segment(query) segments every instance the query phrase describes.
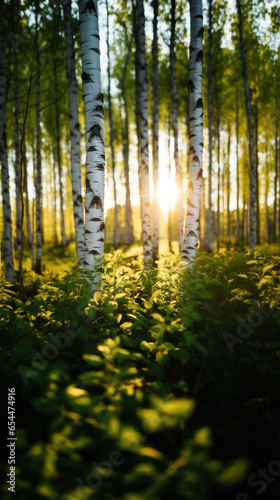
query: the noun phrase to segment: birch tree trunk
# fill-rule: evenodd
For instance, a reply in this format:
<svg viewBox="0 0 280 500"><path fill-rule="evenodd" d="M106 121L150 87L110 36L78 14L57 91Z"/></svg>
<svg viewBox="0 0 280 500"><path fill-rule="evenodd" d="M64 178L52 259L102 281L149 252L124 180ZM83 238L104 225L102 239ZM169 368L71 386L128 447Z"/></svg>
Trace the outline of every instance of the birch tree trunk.
<svg viewBox="0 0 280 500"><path fill-rule="evenodd" d="M208 250L213 253L214 251L214 216L212 196L212 192L213 188L212 186L213 176L212 169L213 147L213 143L212 139L213 133L213 88L212 81L213 77L212 62L213 57L212 50L213 43L212 28L212 0L208 0L208 16L209 20L208 37L208 45L209 43L208 52L208 133L209 141L208 139L209 159L209 172L208 195L208 206L209 204L208 213L208 226L208 236L207 240L208 246Z"/></svg>
<svg viewBox="0 0 280 500"><path fill-rule="evenodd" d="M58 101L59 97L58 93L57 74L56 60L54 60L54 76L55 98L55 109L56 131L56 139L57 161L58 166L59 188L60 210L61 239L63 247L66 247L65 221L64 216L64 201L62 179L62 167L60 150L61 146L60 131L60 111Z"/></svg>
<svg viewBox="0 0 280 500"><path fill-rule="evenodd" d="M36 0L35 4L36 8L35 17L35 21L36 25L35 30L35 40L36 62L37 66L36 71L36 255L35 272L41 275L42 238L42 225L41 202L42 181L41 176L41 140L40 117L40 70L41 72L40 64L39 37L38 19L39 13L39 2Z"/></svg>
<svg viewBox="0 0 280 500"><path fill-rule="evenodd" d="M248 79L247 65L243 32L243 24L241 4L241 0L236 0L238 16L238 22L240 42L241 58L242 62L244 86L247 121L249 137L249 153L250 167L249 171L250 187L250 204L249 227L249 244L251 249L255 248L256 231L255 224L255 216L256 194L255 172L254 153L254 134L251 101Z"/></svg>
<svg viewBox="0 0 280 500"><path fill-rule="evenodd" d="M172 126L174 137L174 156L176 176L176 208L178 224L178 231L179 251L182 252L183 230L183 212L182 189L182 176L179 158L178 135L178 120L177 97L176 71L175 66L175 41L176 19L175 15L176 13L176 0L171 0L171 24L170 47L170 73L171 95L171 112Z"/></svg>
<svg viewBox="0 0 280 500"><path fill-rule="evenodd" d="M25 195L25 206L26 224L27 228L28 242L29 248L31 248L33 239L32 234L31 222L30 215L29 198L28 181L27 166L26 149L26 145L24 142L24 148L23 169L23 187Z"/></svg>
<svg viewBox="0 0 280 500"><path fill-rule="evenodd" d="M11 207L10 203L9 178L6 127L6 93L5 70L5 38L3 26L3 7L1 2L0 9L0 153L1 165L2 187L3 220L4 259L5 265L5 274L7 282L14 283L14 266L13 251L12 230Z"/></svg>
<svg viewBox="0 0 280 500"><path fill-rule="evenodd" d="M217 161L218 167L217 198L217 250L219 250L220 246L221 233L220 220L220 181L221 177L220 166L220 124L219 119L218 117L217 126Z"/></svg>
<svg viewBox="0 0 280 500"><path fill-rule="evenodd" d="M134 241L133 227L131 202L130 191L130 185L129 162L129 119L127 103L126 94L126 80L127 70L131 54L131 39L128 43L128 47L123 71L121 84L123 105L124 111L124 145L123 149L124 153L124 160L125 182L125 197L126 201L125 208L125 218L124 241L125 245L130 246Z"/></svg>
<svg viewBox="0 0 280 500"><path fill-rule="evenodd" d="M274 192L273 213L273 242L277 242L277 196L278 176L278 138L277 127L277 123L276 123L275 144L275 158L274 179Z"/></svg>
<svg viewBox="0 0 280 500"><path fill-rule="evenodd" d="M202 177L203 133L203 113L202 90L202 66L203 44L203 19L202 0L190 0L191 32L189 69L189 99L190 129L189 144L190 166L188 189L187 212L183 247L182 254L182 261L189 263L189 269L192 270L194 265L194 260L196 256L199 232L199 222L200 200Z"/></svg>
<svg viewBox="0 0 280 500"><path fill-rule="evenodd" d="M230 156L231 138L230 134L231 134L230 124L228 121L228 133L227 154L227 190L226 188L227 194L227 237L229 240L231 235L230 218L230 191L231 193L230 184Z"/></svg>
<svg viewBox="0 0 280 500"><path fill-rule="evenodd" d="M20 156L20 133L18 119L19 112L18 93L18 70L17 47L17 38L13 42L13 49L14 71L14 103L15 125L15 162L14 166L15 174L16 200L16 231L17 239L18 261L18 275L20 280L22 273L23 242L22 221L22 213L21 208L23 203L22 196L22 178L20 165L21 161Z"/></svg>
<svg viewBox="0 0 280 500"><path fill-rule="evenodd" d="M58 243L57 230L57 208L56 189L56 164L55 151L55 147L54 143L52 148L53 156L53 173L54 189L53 193L54 213L54 244L56 247Z"/></svg>
<svg viewBox="0 0 280 500"><path fill-rule="evenodd" d="M76 248L78 264L81 268L84 264L84 240L85 236L84 219L84 212L82 196L81 179L81 164L80 141L80 132L78 108L78 89L75 66L75 55L73 33L73 28L71 8L71 0L63 0L64 23L64 27L66 46L66 72L68 88L69 118L70 123L71 145L71 174L72 192L75 232Z"/></svg>
<svg viewBox="0 0 280 500"><path fill-rule="evenodd" d="M84 267L87 279L91 284L92 293L100 287L102 276L102 270L100 262L104 247L104 232L105 228L104 217L104 180L105 160L103 95L101 91L100 62L100 44L98 16L98 0L79 0L79 12L81 45L82 67L83 97L85 110L86 132L86 205L85 244ZM93 279L89 276L91 272Z"/></svg>
<svg viewBox="0 0 280 500"><path fill-rule="evenodd" d="M259 167L258 146L258 106L256 102L255 109L255 174L256 182L255 180L256 186L256 244L260 244L260 215L259 184Z"/></svg>
<svg viewBox="0 0 280 500"><path fill-rule="evenodd" d="M236 182L237 189L236 192L236 234L235 236L237 245L239 243L240 223L240 215L239 204L240 192L239 171L239 106L238 83L236 86Z"/></svg>
<svg viewBox="0 0 280 500"><path fill-rule="evenodd" d="M158 0L153 0L153 9L154 13L153 22L153 42L152 47L153 69L153 119L152 123L153 139L153 259L154 263L158 256L159 246L159 211L158 188L159 151L159 81L158 58L158 10L159 4Z"/></svg>
<svg viewBox="0 0 280 500"><path fill-rule="evenodd" d="M267 242L270 243L270 230L269 211L268 203L269 183L269 177L268 158L268 146L266 142L266 154L265 173L265 218L266 238Z"/></svg>
<svg viewBox="0 0 280 500"><path fill-rule="evenodd" d="M115 176L115 160L114 137L114 125L112 104L111 91L111 78L110 55L109 28L109 9L108 0L106 0L107 20L107 57L108 61L107 65L108 87L108 97L109 119L109 129L110 145L111 157L112 171L113 183L114 205L114 219L113 242L114 249L118 249L120 245L120 232L118 212L117 197L116 181Z"/></svg>
<svg viewBox="0 0 280 500"><path fill-rule="evenodd" d="M141 190L140 194L141 200L142 231L144 262L144 268L150 267L150 259L152 262L151 216L150 196L149 177L149 162L148 139L148 91L147 68L146 56L145 37L145 20L143 0L136 0L137 28L137 43L138 87L139 117L140 139L140 164Z"/></svg>

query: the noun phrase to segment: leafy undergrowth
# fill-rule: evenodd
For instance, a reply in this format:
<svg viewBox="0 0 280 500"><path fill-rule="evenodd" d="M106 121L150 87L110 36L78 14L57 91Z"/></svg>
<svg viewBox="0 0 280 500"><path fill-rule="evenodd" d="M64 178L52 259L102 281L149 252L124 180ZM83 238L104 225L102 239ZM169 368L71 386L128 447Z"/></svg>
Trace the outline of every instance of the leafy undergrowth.
<svg viewBox="0 0 280 500"><path fill-rule="evenodd" d="M102 289L92 297L87 283L76 269L58 273L54 270L40 277L28 272L24 277L24 289L15 291L5 283L1 282L1 341L0 362L4 403L7 387L16 387L16 499L104 500L146 500L183 499L210 500L253 499L263 492L262 499L279 499L280 483L276 464L280 451L279 426L280 326L280 257L256 252L226 252L212 257L200 253L194 275L180 270L171 256L161 258L158 268L146 273L138 268L139 252L105 254ZM1 498L11 498L4 480ZM266 480L258 471L267 469ZM1 473L5 477L9 466L4 466ZM1 407L6 421L6 404Z"/></svg>

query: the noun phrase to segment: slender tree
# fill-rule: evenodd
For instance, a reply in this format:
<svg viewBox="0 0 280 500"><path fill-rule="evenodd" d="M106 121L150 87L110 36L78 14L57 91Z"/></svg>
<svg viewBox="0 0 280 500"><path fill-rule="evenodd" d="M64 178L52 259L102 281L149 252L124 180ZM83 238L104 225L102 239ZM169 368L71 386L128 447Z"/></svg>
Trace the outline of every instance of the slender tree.
<svg viewBox="0 0 280 500"><path fill-rule="evenodd" d="M107 45L107 57L108 61L107 65L108 85L108 97L109 119L109 129L110 143L111 159L112 171L113 183L114 205L114 221L113 240L113 244L115 249L119 248L120 242L120 232L118 212L117 195L116 181L115 172L115 159L114 136L114 127L113 112L111 90L111 76L110 53L109 26L109 9L108 0L106 0L107 20L107 35L106 39Z"/></svg>
<svg viewBox="0 0 280 500"><path fill-rule="evenodd" d="M236 243L240 242L239 241L240 231L240 209L239 205L240 195L240 190L239 167L239 101L238 82L236 85L236 189L236 235L235 233Z"/></svg>
<svg viewBox="0 0 280 500"><path fill-rule="evenodd" d="M256 244L260 244L260 201L259 196L260 198L259 179L259 161L258 138L259 121L258 116L258 105L256 101L255 108L255 178L256 178L255 182L256 188Z"/></svg>
<svg viewBox="0 0 280 500"><path fill-rule="evenodd" d="M229 240L231 235L230 214L230 200L231 186L230 181L231 183L230 172L230 159L231 139L231 133L230 122L228 122L228 131L227 152L227 183L226 187L227 201L227 237Z"/></svg>
<svg viewBox="0 0 280 500"><path fill-rule="evenodd" d="M129 117L127 101L126 92L126 79L128 67L131 55L131 39L127 44L127 50L122 76L121 83L122 97L124 113L124 144L123 148L124 154L124 161L125 183L125 198L126 202L125 207L125 218L124 241L125 245L129 246L133 243L134 239L133 229L132 212L130 190L130 183L129 160Z"/></svg>
<svg viewBox="0 0 280 500"><path fill-rule="evenodd" d="M153 69L153 119L152 123L153 137L153 260L155 261L158 255L159 241L159 213L158 190L158 180L159 158L159 81L158 58L158 10L159 4L158 0L153 0L153 9L154 13L153 22L153 43L152 47Z"/></svg>
<svg viewBox="0 0 280 500"><path fill-rule="evenodd" d="M236 4L237 8L240 46L242 64L244 85L245 99L246 110L249 139L249 155L250 167L249 171L250 187L250 210L249 215L250 219L249 230L249 244L251 249L255 248L256 233L255 222L256 191L255 173L254 152L254 134L252 112L251 100L248 77L247 64L243 31L243 18L242 13L241 0L236 0Z"/></svg>
<svg viewBox="0 0 280 500"><path fill-rule="evenodd" d="M63 0L64 23L64 27L66 46L66 72L68 88L69 118L70 123L71 145L71 174L72 192L76 245L76 249L79 267L84 265L84 239L85 235L84 222L84 212L82 196L81 181L81 165L80 142L80 132L78 108L78 88L76 76L75 61L75 55L73 33L73 26L71 8L71 0Z"/></svg>
<svg viewBox="0 0 280 500"><path fill-rule="evenodd" d="M174 138L174 156L176 176L176 209L178 224L178 232L179 250L182 251L183 229L183 214L182 191L182 176L179 158L179 148L178 141L179 137L178 126L178 116L177 93L176 73L175 64L175 44L176 22L176 0L171 0L171 21L170 44L170 73L171 95L171 112L172 126Z"/></svg>
<svg viewBox="0 0 280 500"><path fill-rule="evenodd" d="M144 264L145 268L149 267L152 259L151 219L150 193L149 180L149 162L148 139L148 90L147 69L145 39L145 24L144 5L143 0L136 0L136 10L137 20L136 27L137 41L136 45L137 55L136 59L137 63L137 87L138 93L137 98L138 102L140 141L140 187L142 226L142 232L144 259Z"/></svg>
<svg viewBox="0 0 280 500"><path fill-rule="evenodd" d="M40 108L41 88L40 79L41 67L39 45L39 27L38 23L39 11L39 1L35 0L35 41L36 63L37 66L36 71L36 256L35 271L39 274L41 274L42 239L42 220L41 207L42 185L41 160L41 136L40 113Z"/></svg>
<svg viewBox="0 0 280 500"><path fill-rule="evenodd" d="M10 198L8 159L7 148L6 123L6 92L5 69L5 38L3 26L3 4L1 1L0 6L0 152L2 183L2 193L3 215L4 231L3 229L4 249L5 275L7 281L14 284L14 264L13 253L12 230L12 224Z"/></svg>
<svg viewBox="0 0 280 500"><path fill-rule="evenodd" d="M98 16L98 0L79 0L79 13L81 46L82 68L83 95L85 111L86 131L86 202L85 247L84 266L87 278L90 283L93 291L99 287L102 278L100 263L104 247L104 180L105 160L103 95L101 91L99 27ZM88 273L93 273L93 281Z"/></svg>
<svg viewBox="0 0 280 500"><path fill-rule="evenodd" d="M191 32L189 69L189 111L190 115L189 140L190 169L189 173L187 210L184 239L182 254L182 261L189 262L189 269L192 270L196 255L199 231L200 195L201 191L202 175L203 135L203 113L202 90L202 67L203 45L203 17L202 0L190 0Z"/></svg>
<svg viewBox="0 0 280 500"><path fill-rule="evenodd" d="M213 152L213 139L212 141L213 133L213 87L212 83L213 77L212 61L213 57L212 50L213 43L212 26L212 0L208 0L208 18L209 22L208 35L208 135L209 165L208 197L208 242L208 250L213 253L214 249L214 214L212 198L213 182L212 164Z"/></svg>

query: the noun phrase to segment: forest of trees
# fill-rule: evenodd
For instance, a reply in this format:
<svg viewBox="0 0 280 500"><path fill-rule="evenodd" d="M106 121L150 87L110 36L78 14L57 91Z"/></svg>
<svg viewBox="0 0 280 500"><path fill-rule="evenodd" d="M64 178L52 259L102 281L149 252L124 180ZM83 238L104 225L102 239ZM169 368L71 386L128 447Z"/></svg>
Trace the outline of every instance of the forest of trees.
<svg viewBox="0 0 280 500"><path fill-rule="evenodd" d="M194 260L198 241L200 249L212 252L228 245L254 245L279 241L280 228L279 77L279 9L274 1L219 2L156 1L98 2L80 2L78 6L69 2L37 2L13 0L1 3L1 136L2 196L1 239L7 281L21 280L23 255L28 247L32 250L32 268L40 274L44 257L42 243L66 246L68 241L75 239L78 264L90 272L94 271L95 259L101 258L105 241L113 243L115 250L122 244L130 245L142 237L145 268L159 256L159 239L168 238L170 250L180 249L183 261Z"/></svg>
<svg viewBox="0 0 280 500"><path fill-rule="evenodd" d="M41 500L255 500L280 499L280 417L279 394L280 368L280 13L279 0L0 0L0 155L1 167L0 250L0 327L1 413L5 459L0 465L0 499Z"/></svg>

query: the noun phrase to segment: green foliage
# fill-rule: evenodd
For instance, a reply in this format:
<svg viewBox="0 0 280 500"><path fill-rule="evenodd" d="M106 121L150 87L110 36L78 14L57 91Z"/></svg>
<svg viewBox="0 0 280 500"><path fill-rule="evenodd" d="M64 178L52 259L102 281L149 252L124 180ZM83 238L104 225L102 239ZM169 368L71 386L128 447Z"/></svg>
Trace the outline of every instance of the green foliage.
<svg viewBox="0 0 280 500"><path fill-rule="evenodd" d="M172 261L170 256L162 256L157 269L144 271L135 266L135 255L118 252L104 255L102 288L92 296L88 284L76 269L50 274L35 280L35 275L25 276L25 293L13 290L7 283L1 281L1 348L2 388L16 387L17 478L16 489L20 498L57 499L102 499L146 500L179 499L214 500L235 498L239 491L245 490L249 473L278 456L279 444L277 397L277 379L280 375L279 308L279 257L253 252L243 253L227 252L211 257L206 254L199 254L194 274L190 274ZM245 339L237 332L241 320L249 326L256 310L263 320ZM279 494L279 484L268 485L275 499ZM233 352L229 348L224 333L240 340L230 342ZM4 499L8 498L5 483L1 492Z"/></svg>

